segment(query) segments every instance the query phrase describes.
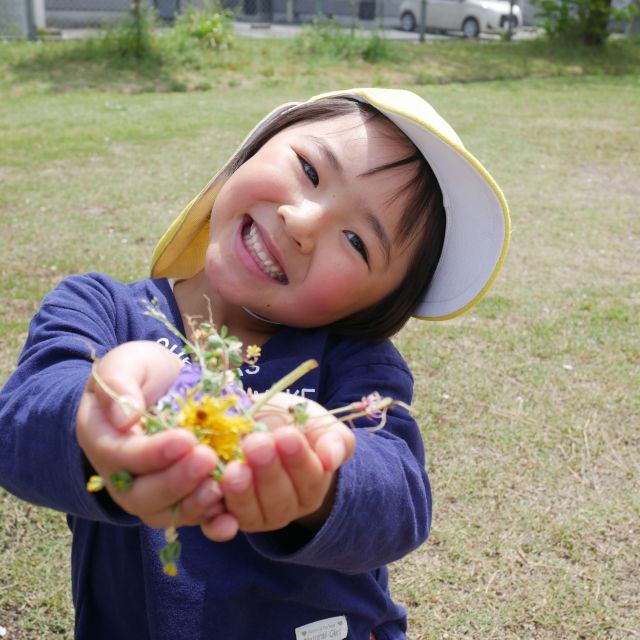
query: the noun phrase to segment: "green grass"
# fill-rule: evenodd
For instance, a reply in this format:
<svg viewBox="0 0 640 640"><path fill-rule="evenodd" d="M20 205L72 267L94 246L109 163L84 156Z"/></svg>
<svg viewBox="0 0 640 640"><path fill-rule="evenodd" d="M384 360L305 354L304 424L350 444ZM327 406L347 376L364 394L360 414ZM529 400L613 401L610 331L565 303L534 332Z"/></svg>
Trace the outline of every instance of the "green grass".
<svg viewBox="0 0 640 640"><path fill-rule="evenodd" d="M215 91L153 92L166 80L134 71L92 76L95 63L61 62L53 82L30 61L35 47L0 42L0 76L8 97L0 102L0 358L0 381L9 375L40 297L65 275L97 268L125 280L145 276L152 246L165 226L235 147L251 126L275 104L328 88L364 83L375 76L415 89L445 114L468 146L489 167L510 201L513 221L512 243L505 268L486 299L463 317L446 323L411 322L396 339L416 374L416 408L423 429L434 496L434 533L423 547L391 568L395 594L409 611L411 640L450 638L499 639L634 638L640 628L640 463L639 447L640 383L640 217L640 75L632 73L638 46L628 43L585 58L566 51L553 62L540 43L454 43L403 48L411 64L326 61L326 68L302 60L289 77L278 61L288 43L238 42L236 52L236 83L214 78ZM24 504L0 491L0 622L12 640L72 637L72 615L67 574L70 536L62 515ZM457 73L482 76L473 58L489 61L493 55L512 78L520 67L542 76L513 81L453 82ZM447 83L418 84L418 73L445 78ZM262 75L264 51L268 51L274 76Z"/></svg>
<svg viewBox="0 0 640 640"><path fill-rule="evenodd" d="M348 86L393 85L425 85L542 77L636 74L640 64L640 45L638 41L614 40L601 49L539 39L507 42L462 40L434 41L383 41L374 33L367 37L351 38L349 30L304 30L293 40L261 40L236 38L232 46L221 50L203 47L174 38L169 29L158 30L153 50L146 60L126 60L110 51L104 41L96 38L86 40L33 43L0 42L0 90L13 95L28 92L62 92L84 90L114 90L125 93L183 91L199 91L214 88L289 86L292 82L308 91L330 90L336 81Z"/></svg>

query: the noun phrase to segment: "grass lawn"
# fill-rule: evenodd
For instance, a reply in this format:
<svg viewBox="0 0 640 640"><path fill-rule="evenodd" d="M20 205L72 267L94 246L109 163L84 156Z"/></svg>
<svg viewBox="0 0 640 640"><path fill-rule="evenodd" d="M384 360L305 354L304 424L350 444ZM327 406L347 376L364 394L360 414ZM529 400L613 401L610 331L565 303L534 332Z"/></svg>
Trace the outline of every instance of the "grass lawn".
<svg viewBox="0 0 640 640"><path fill-rule="evenodd" d="M485 300L463 317L444 323L411 322L396 338L417 379L415 405L424 433L434 497L434 527L427 544L391 568L395 595L409 612L411 640L450 638L499 639L631 638L640 636L640 260L640 73L634 72L639 45L611 51L557 66L557 73L535 72L535 63L550 69L549 57L522 49L490 49L513 79L476 82L461 60L488 55L485 42L428 45L429 60L375 64L351 61L312 65L304 61L291 74L264 60L279 60L281 42L238 44L244 65L181 76L142 70L116 71L59 57L53 82L35 47L0 43L0 166L0 382L9 376L40 298L65 275L98 269L126 281L146 276L150 253L160 233L259 119L277 103L350 84L400 84L423 95L446 116L468 146L491 171L510 201L513 224L511 247L504 270ZM70 538L63 515L21 503L0 488L0 623L11 640L73 637L68 560ZM454 68L469 74L462 83Z"/></svg>

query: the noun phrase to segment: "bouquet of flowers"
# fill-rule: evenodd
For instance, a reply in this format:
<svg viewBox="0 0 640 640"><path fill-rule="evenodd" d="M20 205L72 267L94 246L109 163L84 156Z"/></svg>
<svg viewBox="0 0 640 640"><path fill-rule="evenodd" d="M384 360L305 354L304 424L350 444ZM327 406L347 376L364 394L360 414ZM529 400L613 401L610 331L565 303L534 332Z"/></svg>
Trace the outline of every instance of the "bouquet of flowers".
<svg viewBox="0 0 640 640"><path fill-rule="evenodd" d="M268 404L274 395L282 391L317 365L315 360L305 361L274 384L266 393L256 396L248 394L243 388L239 371L243 363L254 365L262 353L259 346L250 345L243 351L243 344L223 326L219 332L211 322L195 323L189 319L191 340L185 336L170 323L154 302L148 305L145 313L166 325L184 344L184 352L190 354L191 362L185 365L169 390L154 406L146 410L140 422L145 434L150 435L169 429L182 428L192 431L199 441L215 450L220 463L213 473L214 478L220 478L228 461L243 459L241 443L247 434L257 431L267 431L268 427L259 420L260 412L283 412L288 422L304 430L308 419L304 400L286 410ZM387 409L396 404L410 410L404 403L372 394L346 406L327 411L332 420L337 418L351 425L353 420L365 416L376 423L369 428L374 430L384 427ZM180 556L181 545L173 522L165 531L166 546L159 553L165 573L175 575L177 571L176 562ZM135 479L127 470L112 474L109 480L115 491L127 491ZM91 476L86 488L93 493L105 487L104 479L98 476ZM123 402L101 379L94 364L92 374L97 383L118 402ZM172 509L174 524L179 510L177 503Z"/></svg>

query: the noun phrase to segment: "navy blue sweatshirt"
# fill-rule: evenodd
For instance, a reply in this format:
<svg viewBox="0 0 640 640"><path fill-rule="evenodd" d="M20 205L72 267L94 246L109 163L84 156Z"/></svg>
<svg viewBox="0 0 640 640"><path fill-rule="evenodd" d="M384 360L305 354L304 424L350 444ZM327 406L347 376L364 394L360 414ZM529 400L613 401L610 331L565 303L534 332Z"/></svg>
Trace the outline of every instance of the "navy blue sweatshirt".
<svg viewBox="0 0 640 640"><path fill-rule="evenodd" d="M126 285L96 273L64 279L46 298L31 323L29 335L15 370L0 393L0 484L21 499L67 513L72 535L72 585L76 616L76 638L83 640L159 640L228 638L232 640L319 640L324 637L368 640L373 630L378 640L405 639L406 614L389 595L386 564L404 556L424 542L431 524L431 497L419 429L407 411L394 407L384 428L372 434L357 423L355 456L341 467L333 511L321 529L313 534L294 524L275 532L239 535L228 543L214 543L203 536L198 526L179 529L183 550L176 577L164 575L157 553L164 544L163 531L148 527L113 503L105 492L92 494L86 491L87 471L75 434L76 411L91 370L91 349L99 357L123 342L154 339L183 359L182 344L158 321L143 314L144 302L155 298L171 322L180 329L183 322L167 280L146 280ZM262 392L304 360L315 357L320 366L296 382L288 392L315 400L327 408L345 405L375 391L410 404L412 395L412 378L406 364L390 342L373 343L333 336L325 329L280 328L263 347L258 365L243 367L243 386Z"/></svg>

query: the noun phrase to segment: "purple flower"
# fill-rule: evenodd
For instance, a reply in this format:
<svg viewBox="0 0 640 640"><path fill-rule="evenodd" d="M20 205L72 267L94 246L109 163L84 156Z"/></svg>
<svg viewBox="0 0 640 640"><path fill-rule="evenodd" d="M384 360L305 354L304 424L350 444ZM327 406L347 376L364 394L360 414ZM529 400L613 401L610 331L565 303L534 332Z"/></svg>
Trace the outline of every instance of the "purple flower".
<svg viewBox="0 0 640 640"><path fill-rule="evenodd" d="M157 404L158 407L169 404L173 411L179 411L180 405L177 398L183 399L187 398L189 390L196 386L200 381L202 377L202 368L198 365L188 363L183 366L174 382L165 395L161 397Z"/></svg>
<svg viewBox="0 0 640 640"><path fill-rule="evenodd" d="M174 397L178 396L186 398L188 394L188 391L199 383L202 377L202 368L198 365L186 363L182 368L178 376L166 394Z"/></svg>
<svg viewBox="0 0 640 640"><path fill-rule="evenodd" d="M179 400L186 399L189 395L190 390L197 386L200 382L202 378L202 370L200 366L195 364L185 364L174 382L167 392L158 402L157 406L169 405L174 412L180 411L181 404ZM221 389L220 394L222 398L232 395L237 397L237 403L233 406L226 410L226 414L230 416L241 415L252 406L253 402L237 380L234 380ZM200 390L192 396L194 401L199 401L203 394Z"/></svg>
<svg viewBox="0 0 640 640"><path fill-rule="evenodd" d="M252 400L237 380L234 380L226 385L221 391L221 395L222 397L230 395L235 395L238 399L236 405L247 411L253 404ZM233 407L226 412L230 415L235 414L241 414L242 412Z"/></svg>

